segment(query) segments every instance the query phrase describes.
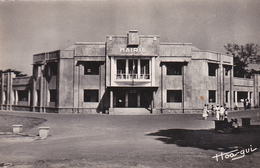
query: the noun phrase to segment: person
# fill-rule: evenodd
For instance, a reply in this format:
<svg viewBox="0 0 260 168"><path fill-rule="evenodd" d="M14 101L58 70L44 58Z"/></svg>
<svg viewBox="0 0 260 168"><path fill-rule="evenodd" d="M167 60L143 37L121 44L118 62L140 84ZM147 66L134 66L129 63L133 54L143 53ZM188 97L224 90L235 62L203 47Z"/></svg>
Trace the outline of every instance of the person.
<svg viewBox="0 0 260 168"><path fill-rule="evenodd" d="M227 117L228 116L225 116L223 126L224 124L224 129L228 129L229 127L229 123Z"/></svg>
<svg viewBox="0 0 260 168"><path fill-rule="evenodd" d="M225 110L223 106L221 105L219 112L220 119L223 120L224 120L224 116Z"/></svg>
<svg viewBox="0 0 260 168"><path fill-rule="evenodd" d="M215 109L214 111L215 108L214 105L212 105L211 110L212 115L213 117L215 113Z"/></svg>
<svg viewBox="0 0 260 168"><path fill-rule="evenodd" d="M237 120L235 117L233 124L232 122L232 126L233 130L232 128L232 133L239 133L240 131L239 126L237 122Z"/></svg>
<svg viewBox="0 0 260 168"><path fill-rule="evenodd" d="M216 115L216 120L219 120L220 110L219 105L216 105L215 109Z"/></svg>
<svg viewBox="0 0 260 168"><path fill-rule="evenodd" d="M208 114L207 113L208 109L207 111L207 105L205 104L203 108L203 114L202 115L203 119L207 119Z"/></svg>
<svg viewBox="0 0 260 168"><path fill-rule="evenodd" d="M209 105L207 103L206 107L207 105L207 114L209 115L210 110L209 109Z"/></svg>
<svg viewBox="0 0 260 168"><path fill-rule="evenodd" d="M247 106L245 98L243 102L244 108L245 111L246 109L246 104Z"/></svg>

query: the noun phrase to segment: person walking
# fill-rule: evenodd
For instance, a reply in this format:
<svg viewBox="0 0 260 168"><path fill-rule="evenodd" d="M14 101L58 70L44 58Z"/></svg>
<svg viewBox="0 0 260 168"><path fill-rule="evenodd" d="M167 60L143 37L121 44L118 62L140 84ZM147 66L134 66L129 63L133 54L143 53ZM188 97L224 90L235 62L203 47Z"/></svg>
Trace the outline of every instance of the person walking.
<svg viewBox="0 0 260 168"><path fill-rule="evenodd" d="M208 108L206 104L205 104L203 108L203 112L202 116L204 120L205 119L206 120L208 115L207 112L208 112Z"/></svg>
<svg viewBox="0 0 260 168"><path fill-rule="evenodd" d="M224 119L225 108L221 105L219 112L219 116L221 120L225 120Z"/></svg>

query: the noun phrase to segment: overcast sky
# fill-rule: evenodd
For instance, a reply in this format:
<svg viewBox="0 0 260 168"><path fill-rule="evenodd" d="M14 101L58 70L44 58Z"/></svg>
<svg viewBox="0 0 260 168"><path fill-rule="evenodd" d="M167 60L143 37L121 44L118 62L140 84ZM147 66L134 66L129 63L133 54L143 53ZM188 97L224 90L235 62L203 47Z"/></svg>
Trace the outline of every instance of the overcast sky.
<svg viewBox="0 0 260 168"><path fill-rule="evenodd" d="M75 42L105 42L105 35L124 35L130 30L139 30L139 34L146 35L161 35L161 42L191 43L202 50L210 50L220 52L226 52L223 46L229 43L245 44L248 43L255 43L260 45L260 0L123 0L88 0L86 1L56 1L52 2L48 1L34 2L30 1L18 2L0 2L0 69L4 70L8 68L19 70L30 75L32 74L32 59L33 54L67 48Z"/></svg>

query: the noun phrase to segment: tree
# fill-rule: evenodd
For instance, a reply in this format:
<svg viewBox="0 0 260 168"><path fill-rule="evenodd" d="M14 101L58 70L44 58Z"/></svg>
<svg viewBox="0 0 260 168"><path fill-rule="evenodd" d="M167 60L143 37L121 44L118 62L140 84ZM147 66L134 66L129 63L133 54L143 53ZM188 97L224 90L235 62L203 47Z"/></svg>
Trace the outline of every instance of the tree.
<svg viewBox="0 0 260 168"><path fill-rule="evenodd" d="M7 72L15 72L13 73L17 76L15 77L20 77L27 76L27 74L22 74L22 72L20 71L18 71L14 69L8 69L4 70L0 70L0 74Z"/></svg>
<svg viewBox="0 0 260 168"><path fill-rule="evenodd" d="M259 50L260 52L260 47L258 44L250 43L243 45L234 44L228 43L228 44L224 46L227 51L227 54L229 54L233 55L234 61L234 66L235 64L234 71L234 76L237 77L245 77L251 74L252 74L251 70L246 69L249 63L260 63L260 57L258 54Z"/></svg>

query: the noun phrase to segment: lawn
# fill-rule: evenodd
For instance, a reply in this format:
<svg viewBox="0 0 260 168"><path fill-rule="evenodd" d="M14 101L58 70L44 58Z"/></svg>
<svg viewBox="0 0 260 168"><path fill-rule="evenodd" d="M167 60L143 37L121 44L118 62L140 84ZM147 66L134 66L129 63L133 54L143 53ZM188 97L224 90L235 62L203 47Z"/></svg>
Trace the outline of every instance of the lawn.
<svg viewBox="0 0 260 168"><path fill-rule="evenodd" d="M26 131L48 120L45 119L32 117L15 116L13 114L12 116L8 115L0 114L0 132L12 132L12 125L23 125L23 130Z"/></svg>

